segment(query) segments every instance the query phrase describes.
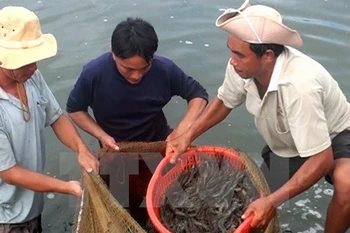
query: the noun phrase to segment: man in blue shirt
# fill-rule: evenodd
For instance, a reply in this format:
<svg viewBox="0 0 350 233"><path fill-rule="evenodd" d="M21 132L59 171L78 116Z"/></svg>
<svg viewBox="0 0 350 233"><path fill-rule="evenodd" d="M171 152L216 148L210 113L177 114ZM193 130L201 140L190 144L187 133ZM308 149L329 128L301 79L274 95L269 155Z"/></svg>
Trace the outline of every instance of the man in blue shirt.
<svg viewBox="0 0 350 233"><path fill-rule="evenodd" d="M67 111L78 126L99 140L100 144L104 147L115 149L120 141L139 141L150 142L175 138L185 132L202 112L207 103L208 95L205 89L195 80L189 76L172 61L167 58L155 55L158 47L158 38L152 25L139 18L129 18L116 26L111 39L111 51L100 56L85 65L76 84L71 92L67 102ZM170 101L173 96L180 96L188 102L188 110L180 123L172 132L162 109ZM140 166L139 174L145 186L140 194L143 199L148 183L151 176L146 166ZM88 107L92 108L94 120L88 112ZM131 189L135 188L130 180ZM131 205L136 201L130 200ZM136 193L131 190L130 195Z"/></svg>
<svg viewBox="0 0 350 233"><path fill-rule="evenodd" d="M165 140L171 131L162 109L170 100L173 96L178 95L187 100L188 104L188 111L180 124L172 135L186 130L202 111L206 104L208 96L206 90L196 81L191 77L187 75L172 61L164 57L155 55L158 45L158 39L156 33L151 25L141 19L129 19L118 24L113 33L111 44L112 51L104 54L85 65L79 78L67 101L67 110L74 122L81 128L99 140L102 145L114 149L118 141L149 141ZM88 107L92 108L95 120L88 114Z"/></svg>

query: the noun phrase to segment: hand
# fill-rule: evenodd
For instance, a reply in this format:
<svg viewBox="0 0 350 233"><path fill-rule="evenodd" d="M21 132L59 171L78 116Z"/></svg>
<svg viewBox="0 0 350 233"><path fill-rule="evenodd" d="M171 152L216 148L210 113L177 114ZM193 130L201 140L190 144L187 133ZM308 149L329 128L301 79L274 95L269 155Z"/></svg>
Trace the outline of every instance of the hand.
<svg viewBox="0 0 350 233"><path fill-rule="evenodd" d="M69 194L73 195L78 198L80 198L82 194L82 188L79 182L77 181L69 181L68 184Z"/></svg>
<svg viewBox="0 0 350 233"><path fill-rule="evenodd" d="M171 163L175 164L179 156L183 154L187 149L190 146L191 142L189 133L185 133L179 136L178 136L175 131L174 135L173 133L169 135L166 141L166 157L169 158Z"/></svg>
<svg viewBox="0 0 350 233"><path fill-rule="evenodd" d="M79 164L88 172L95 171L98 175L99 171L99 162L97 158L87 149L86 149L81 152L79 152L78 157Z"/></svg>
<svg viewBox="0 0 350 233"><path fill-rule="evenodd" d="M113 137L109 136L108 134L104 134L103 136L99 138L99 139L101 143L103 148L108 148L114 150L119 150L119 147L117 146L115 141Z"/></svg>
<svg viewBox="0 0 350 233"><path fill-rule="evenodd" d="M269 199L268 197L263 197L256 200L250 204L244 213L242 217L244 219L248 218L251 215L253 215L253 219L251 225L251 227L256 228L265 228L270 221L273 217L276 211L275 207Z"/></svg>
<svg viewBox="0 0 350 233"><path fill-rule="evenodd" d="M185 133L183 132L179 132L181 131L177 128L176 128L172 131L171 135L170 133L166 139L167 142L170 141L174 140L181 136L183 136L181 135Z"/></svg>

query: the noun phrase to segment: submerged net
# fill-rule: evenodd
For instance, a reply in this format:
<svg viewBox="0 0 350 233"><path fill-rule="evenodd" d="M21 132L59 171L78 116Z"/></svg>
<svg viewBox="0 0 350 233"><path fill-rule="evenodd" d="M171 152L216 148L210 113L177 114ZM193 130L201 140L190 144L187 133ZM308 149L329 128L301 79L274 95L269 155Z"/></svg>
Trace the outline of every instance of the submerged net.
<svg viewBox="0 0 350 233"><path fill-rule="evenodd" d="M165 222L164 214L170 213L169 211L170 205L166 206L165 197L169 197L167 193L173 193L175 181L182 173L174 173L174 165L166 168L162 169L163 177L170 174L172 178L167 177L167 183L165 186L156 174L160 168L158 167L150 182L147 192L147 207L148 213L153 212L157 215L150 214L151 220L155 227L150 223L151 227L140 224L132 217L127 209L113 195L103 179L98 174L82 172L82 182L84 190L83 195L76 209L75 224L73 229L73 233L126 233L155 232L166 233L170 232L172 220ZM243 152L235 149L210 147L204 147L192 148L187 151L195 151L203 161L212 162L211 160L203 157L214 155L219 158L223 151L234 152L240 159L242 165L241 169L244 170L244 183L241 175L241 184L240 188L248 189L252 186L259 194L264 196L270 193L266 180L260 170L252 159ZM106 164L110 164L124 153L150 153L149 158L154 160L152 152L164 153L165 149L165 142L142 143L144 142L119 143L120 152L114 152L104 149L99 150L96 155L100 159L101 165ZM276 215L269 224L267 228L258 232L272 233L276 233L280 232L278 216ZM231 179L238 179L239 173L235 174L231 173ZM147 156L137 156L132 158L141 160L147 158ZM246 206L255 198L253 193L252 196L245 205ZM197 167L197 169L207 169L211 167L207 163L207 167ZM160 223L164 229L156 225ZM154 221L155 215L159 222ZM228 161L222 160L223 165ZM147 187L148 182L142 185ZM184 165L183 161L177 163ZM200 231L203 232L214 232L212 231ZM182 176L184 171L190 172L183 169ZM225 172L230 172L226 168ZM140 182L145 182L146 178ZM189 159L193 162L193 158ZM158 185L154 185L155 181ZM153 203L149 201L153 199ZM205 214L202 216L210 216Z"/></svg>

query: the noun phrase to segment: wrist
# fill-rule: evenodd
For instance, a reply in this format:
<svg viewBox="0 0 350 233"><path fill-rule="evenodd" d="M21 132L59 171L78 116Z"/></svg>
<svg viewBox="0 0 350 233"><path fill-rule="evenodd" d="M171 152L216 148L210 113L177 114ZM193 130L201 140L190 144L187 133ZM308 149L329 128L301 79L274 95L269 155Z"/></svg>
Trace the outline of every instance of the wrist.
<svg viewBox="0 0 350 233"><path fill-rule="evenodd" d="M188 137L191 142L195 140L196 139L195 134L194 128L192 127L190 127L186 132L186 133L188 136Z"/></svg>
<svg viewBox="0 0 350 233"><path fill-rule="evenodd" d="M87 147L83 142L79 143L76 153L77 151L78 155L88 153L86 152L90 152L90 151Z"/></svg>
<svg viewBox="0 0 350 233"><path fill-rule="evenodd" d="M281 205L287 200L290 198L285 197L285 195L284 194L277 191L273 193L268 196L267 197L268 201L276 208Z"/></svg>
<svg viewBox="0 0 350 233"><path fill-rule="evenodd" d="M72 191L71 190L70 185L68 181L65 181L64 184L64 191L62 191L66 194L71 194Z"/></svg>
<svg viewBox="0 0 350 233"><path fill-rule="evenodd" d="M277 200L275 199L276 197L272 195L274 194L270 194L270 195L266 197L266 199L270 204L271 202L271 205L277 208L279 206Z"/></svg>
<svg viewBox="0 0 350 233"><path fill-rule="evenodd" d="M104 138L107 136L109 136L102 130L94 136L101 142L103 141L103 137Z"/></svg>
<svg viewBox="0 0 350 233"><path fill-rule="evenodd" d="M73 185L71 182L68 181L66 182L67 194L74 195L75 196L76 195L75 192Z"/></svg>
<svg viewBox="0 0 350 233"><path fill-rule="evenodd" d="M52 188L51 187L52 192L56 192L64 194L71 194L71 190L69 182L61 180L54 178L52 179L55 179L51 182Z"/></svg>

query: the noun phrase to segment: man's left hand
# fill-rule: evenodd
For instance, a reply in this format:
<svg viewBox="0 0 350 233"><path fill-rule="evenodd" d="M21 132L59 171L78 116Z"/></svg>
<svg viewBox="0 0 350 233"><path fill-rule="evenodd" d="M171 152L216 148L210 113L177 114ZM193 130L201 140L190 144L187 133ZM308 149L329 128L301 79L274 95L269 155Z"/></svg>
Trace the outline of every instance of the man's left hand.
<svg viewBox="0 0 350 233"><path fill-rule="evenodd" d="M95 172L98 174L99 170L99 162L95 156L88 151L83 151L85 152L79 152L78 157L79 164L88 172L94 171Z"/></svg>
<svg viewBox="0 0 350 233"><path fill-rule="evenodd" d="M247 218L251 215L253 215L253 219L251 225L254 228L265 228L270 221L273 217L276 211L276 210L272 203L269 199L268 197L263 197L256 200L250 204L244 213L242 217L243 219Z"/></svg>

